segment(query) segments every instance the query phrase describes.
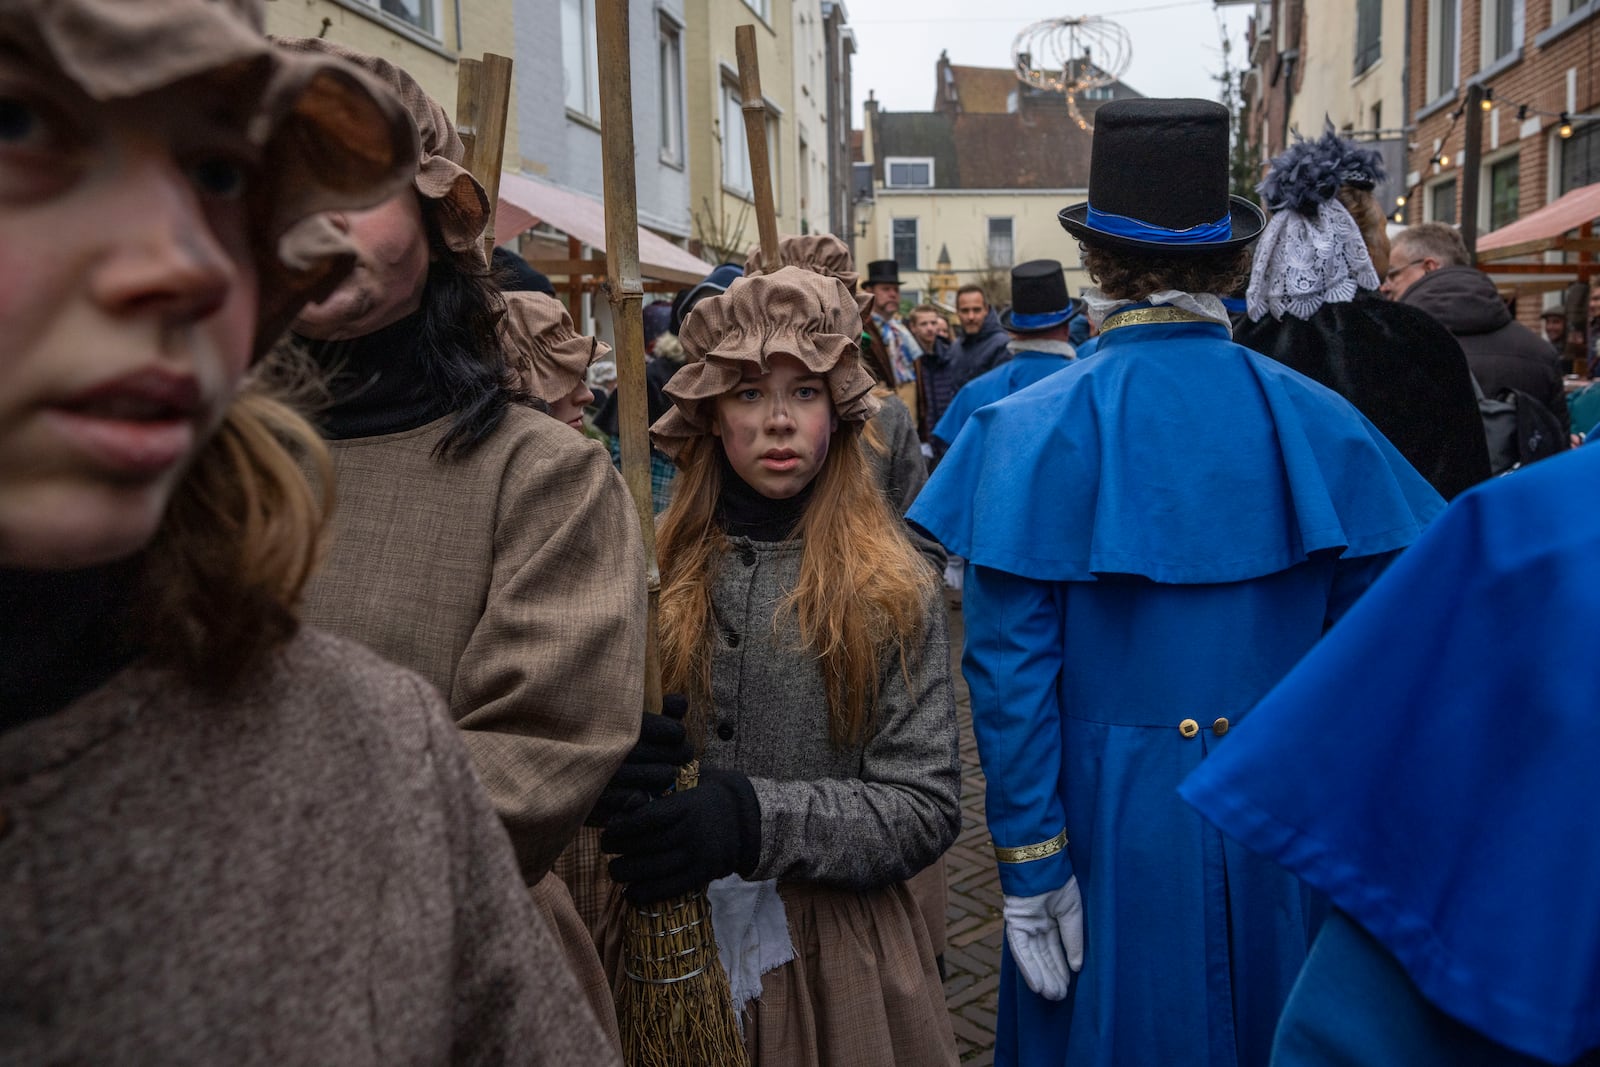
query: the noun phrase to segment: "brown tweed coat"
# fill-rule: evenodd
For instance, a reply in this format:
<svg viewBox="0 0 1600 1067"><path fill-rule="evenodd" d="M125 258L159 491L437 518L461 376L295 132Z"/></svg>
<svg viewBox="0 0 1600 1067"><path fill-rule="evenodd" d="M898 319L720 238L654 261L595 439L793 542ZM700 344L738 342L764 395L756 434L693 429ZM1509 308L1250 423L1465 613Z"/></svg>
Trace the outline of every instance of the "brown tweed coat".
<svg viewBox="0 0 1600 1067"><path fill-rule="evenodd" d="M362 641L384 656L421 673L445 694L481 779L509 832L525 879L531 885L547 872L638 735L642 698L645 613L644 567L638 521L605 449L538 411L513 405L502 424L477 450L445 462L432 454L449 425L448 417L407 432L330 442L337 478L332 551L308 590L303 615L313 625Z"/></svg>
<svg viewBox="0 0 1600 1067"><path fill-rule="evenodd" d="M304 630L223 699L201 696L168 673L135 666L57 713L0 733L0 1061L19 1064L488 1064L617 1064L544 922L534 912L502 830L433 689L352 643Z"/></svg>

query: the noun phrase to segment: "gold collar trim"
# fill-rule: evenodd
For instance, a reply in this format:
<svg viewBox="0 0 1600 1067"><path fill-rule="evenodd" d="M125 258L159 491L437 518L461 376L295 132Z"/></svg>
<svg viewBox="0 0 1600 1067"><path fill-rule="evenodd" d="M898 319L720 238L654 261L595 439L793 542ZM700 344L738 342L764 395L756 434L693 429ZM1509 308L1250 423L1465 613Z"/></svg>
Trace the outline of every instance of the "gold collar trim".
<svg viewBox="0 0 1600 1067"><path fill-rule="evenodd" d="M1035 844L1011 848L993 847L998 862L1012 864L1028 862L1048 857L1064 850L1067 844L1067 835L1065 828L1051 840Z"/></svg>
<svg viewBox="0 0 1600 1067"><path fill-rule="evenodd" d="M1100 326L1100 333L1104 333L1127 326L1154 324L1168 324L1189 322L1216 323L1216 320L1207 316L1173 306L1157 306L1145 308L1132 308L1116 312L1106 318Z"/></svg>

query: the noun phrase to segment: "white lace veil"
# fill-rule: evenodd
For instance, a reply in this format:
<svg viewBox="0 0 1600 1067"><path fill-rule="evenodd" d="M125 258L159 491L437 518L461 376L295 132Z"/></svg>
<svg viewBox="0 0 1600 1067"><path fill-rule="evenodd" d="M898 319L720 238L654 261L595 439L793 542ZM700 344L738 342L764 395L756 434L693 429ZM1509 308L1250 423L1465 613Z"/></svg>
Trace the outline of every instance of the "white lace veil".
<svg viewBox="0 0 1600 1067"><path fill-rule="evenodd" d="M1258 242L1247 293L1247 314L1255 322L1269 314L1278 319L1290 316L1306 320L1325 303L1351 302L1359 288L1378 289L1379 280L1357 223L1347 209L1335 198L1315 206L1310 216L1295 210L1281 210L1272 217Z"/></svg>
<svg viewBox="0 0 1600 1067"><path fill-rule="evenodd" d="M1336 199L1339 188L1348 185L1369 190L1384 177L1379 153L1338 136L1329 122L1322 137L1309 141L1299 137L1273 161L1258 190L1273 214L1257 246L1246 299L1248 317L1255 322L1267 316L1307 319L1326 303L1351 302L1359 289L1376 289L1380 282L1358 226L1349 211Z"/></svg>

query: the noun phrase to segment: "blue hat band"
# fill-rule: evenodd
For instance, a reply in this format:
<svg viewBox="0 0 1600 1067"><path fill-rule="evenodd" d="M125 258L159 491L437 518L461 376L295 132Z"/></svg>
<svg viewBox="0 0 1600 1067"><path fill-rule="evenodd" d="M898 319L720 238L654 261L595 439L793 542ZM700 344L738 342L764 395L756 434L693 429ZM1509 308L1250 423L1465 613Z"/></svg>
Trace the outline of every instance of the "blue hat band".
<svg viewBox="0 0 1600 1067"><path fill-rule="evenodd" d="M1150 242L1180 245L1213 243L1230 239L1232 235L1231 215L1226 215L1217 222L1197 225L1183 230L1169 229L1126 217L1098 211L1090 204L1087 209L1085 222L1089 227L1111 235Z"/></svg>
<svg viewBox="0 0 1600 1067"><path fill-rule="evenodd" d="M1071 318L1073 312L1070 307L1065 310L1040 313L1019 314L1013 311L1009 317L1010 324L1018 329L1025 330L1045 329L1059 324Z"/></svg>

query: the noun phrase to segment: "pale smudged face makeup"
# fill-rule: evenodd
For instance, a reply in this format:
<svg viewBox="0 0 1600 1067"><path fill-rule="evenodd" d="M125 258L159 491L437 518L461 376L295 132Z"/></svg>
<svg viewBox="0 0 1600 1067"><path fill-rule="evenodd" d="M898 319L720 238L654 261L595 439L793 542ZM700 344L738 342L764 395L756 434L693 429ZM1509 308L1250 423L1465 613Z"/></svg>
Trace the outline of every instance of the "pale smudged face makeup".
<svg viewBox="0 0 1600 1067"><path fill-rule="evenodd" d="M67 568L106 562L138 552L154 535L175 486L233 399L250 360L257 313L257 287L246 200L260 164L239 120L214 111L219 94L194 81L111 103L92 100L61 74L0 41L0 566Z"/></svg>
<svg viewBox="0 0 1600 1067"><path fill-rule="evenodd" d="M747 484L771 499L787 499L801 492L821 470L837 422L825 380L792 355L780 354L770 356L768 373L748 372L735 389L716 398L712 432L719 437L732 467Z"/></svg>

